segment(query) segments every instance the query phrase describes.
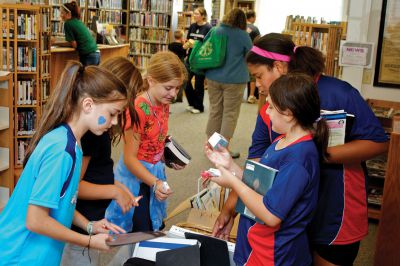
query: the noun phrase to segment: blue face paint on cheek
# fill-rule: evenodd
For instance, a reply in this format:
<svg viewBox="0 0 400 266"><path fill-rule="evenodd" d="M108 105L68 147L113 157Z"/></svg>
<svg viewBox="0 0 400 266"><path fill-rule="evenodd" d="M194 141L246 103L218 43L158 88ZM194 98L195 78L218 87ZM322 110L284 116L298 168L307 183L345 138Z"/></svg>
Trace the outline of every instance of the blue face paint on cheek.
<svg viewBox="0 0 400 266"><path fill-rule="evenodd" d="M98 119L98 125L102 125L106 123L106 120L104 116L100 116Z"/></svg>

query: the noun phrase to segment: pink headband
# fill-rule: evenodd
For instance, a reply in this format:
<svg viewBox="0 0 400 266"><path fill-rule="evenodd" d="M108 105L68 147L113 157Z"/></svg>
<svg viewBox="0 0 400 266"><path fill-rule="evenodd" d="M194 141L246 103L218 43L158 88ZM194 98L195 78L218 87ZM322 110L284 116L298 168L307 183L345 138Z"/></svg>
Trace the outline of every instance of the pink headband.
<svg viewBox="0 0 400 266"><path fill-rule="evenodd" d="M272 59L274 60L286 62L290 62L290 56L280 54L264 50L256 46L253 46L251 50L253 52L257 54L266 58Z"/></svg>

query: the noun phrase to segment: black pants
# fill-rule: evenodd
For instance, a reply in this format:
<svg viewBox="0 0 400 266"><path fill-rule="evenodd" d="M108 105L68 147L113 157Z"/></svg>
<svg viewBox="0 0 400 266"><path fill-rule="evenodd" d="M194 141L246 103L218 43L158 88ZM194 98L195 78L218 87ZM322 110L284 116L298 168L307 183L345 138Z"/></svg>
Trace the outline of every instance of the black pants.
<svg viewBox="0 0 400 266"><path fill-rule="evenodd" d="M139 193L139 195L142 195L143 197L140 201L139 206L135 207L134 214L132 219L133 223L132 232L149 231L153 231L152 223L150 217L150 210L149 206L150 200L150 189L151 189L147 184L143 183L141 183Z"/></svg>
<svg viewBox="0 0 400 266"><path fill-rule="evenodd" d="M205 76L203 75L199 75L195 74L189 70L189 66L187 64L188 74L188 80L185 88L185 92L188 102L189 106L194 106L192 107L202 112L204 111L203 98L204 100L204 86ZM193 88L191 81L194 76L195 78L195 88Z"/></svg>

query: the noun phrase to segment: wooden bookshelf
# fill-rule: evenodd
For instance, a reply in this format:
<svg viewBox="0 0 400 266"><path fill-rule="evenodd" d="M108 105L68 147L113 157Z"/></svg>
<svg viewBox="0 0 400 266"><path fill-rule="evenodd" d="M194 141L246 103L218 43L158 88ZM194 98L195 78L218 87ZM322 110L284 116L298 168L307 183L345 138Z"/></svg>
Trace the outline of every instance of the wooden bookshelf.
<svg viewBox="0 0 400 266"><path fill-rule="evenodd" d="M384 188L386 185L388 178L399 178L394 176L388 171L389 167L389 161L392 160L390 152L389 153L378 156L366 162L369 177L368 184L368 218L379 220L381 216L382 204L384 200L385 196ZM372 99L368 99L367 102L373 111L390 138L390 142L392 143L391 135L393 127L393 115L400 115L400 102L395 102ZM400 147L396 148L400 149Z"/></svg>
<svg viewBox="0 0 400 266"><path fill-rule="evenodd" d="M384 187L384 192L379 225L377 235L376 244L374 265L399 265L400 255L398 251L398 248L400 244L400 232L398 229L400 226L400 214L399 210L400 202L400 133L392 133L388 154L387 170L386 175L386 179Z"/></svg>
<svg viewBox="0 0 400 266"><path fill-rule="evenodd" d="M185 11L183 12L178 12L178 24L177 29L182 30L183 32L183 38L186 39L187 35L189 29L191 24L194 23L193 11Z"/></svg>
<svg viewBox="0 0 400 266"><path fill-rule="evenodd" d="M35 5L31 4L4 4L0 5L0 10L2 33L1 40L3 47L2 53L0 58L2 70L11 72L13 83L12 96L11 100L12 114L11 125L12 130L10 145L12 152L12 157L9 164L13 166L12 175L15 177L13 183L10 183L11 190L16 183L22 168L22 162L24 158L26 148L35 131L42 112L42 105L44 101L42 88L46 86L45 84L50 82L50 78L49 73L45 67L45 62L50 60L51 10L50 6L42 4Z"/></svg>
<svg viewBox="0 0 400 266"><path fill-rule="evenodd" d="M170 32L172 12L172 0L153 0L149 1L133 0L129 0L129 29L128 38L130 45L130 51L129 56L138 67L142 69L145 68L152 54L156 53L158 51L167 51L170 38Z"/></svg>
<svg viewBox="0 0 400 266"><path fill-rule="evenodd" d="M325 55L325 74L331 76L339 77L341 74L341 69L338 64L340 44L340 41L344 38L347 26L346 22L339 25L295 22L290 23L287 23L287 27L284 31L285 34L290 34L294 42L297 46L309 46L319 50Z"/></svg>
<svg viewBox="0 0 400 266"><path fill-rule="evenodd" d="M12 101L13 103L12 73L8 71L0 71L0 210L7 200L14 187L14 183L13 148L13 129L12 125L13 117L13 108Z"/></svg>
<svg viewBox="0 0 400 266"><path fill-rule="evenodd" d="M202 0L183 0L183 11L193 11L197 8L200 7L204 7L204 1Z"/></svg>

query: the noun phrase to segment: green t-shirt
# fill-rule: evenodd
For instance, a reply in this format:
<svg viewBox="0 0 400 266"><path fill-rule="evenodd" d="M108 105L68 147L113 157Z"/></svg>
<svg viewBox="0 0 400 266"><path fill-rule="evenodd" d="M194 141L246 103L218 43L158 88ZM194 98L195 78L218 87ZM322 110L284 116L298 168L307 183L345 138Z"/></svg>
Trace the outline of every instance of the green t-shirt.
<svg viewBox="0 0 400 266"><path fill-rule="evenodd" d="M86 55L95 52L97 49L97 45L94 39L88 29L80 19L73 18L64 22L64 26L65 36L67 42L76 41L77 43L77 50L80 55Z"/></svg>

